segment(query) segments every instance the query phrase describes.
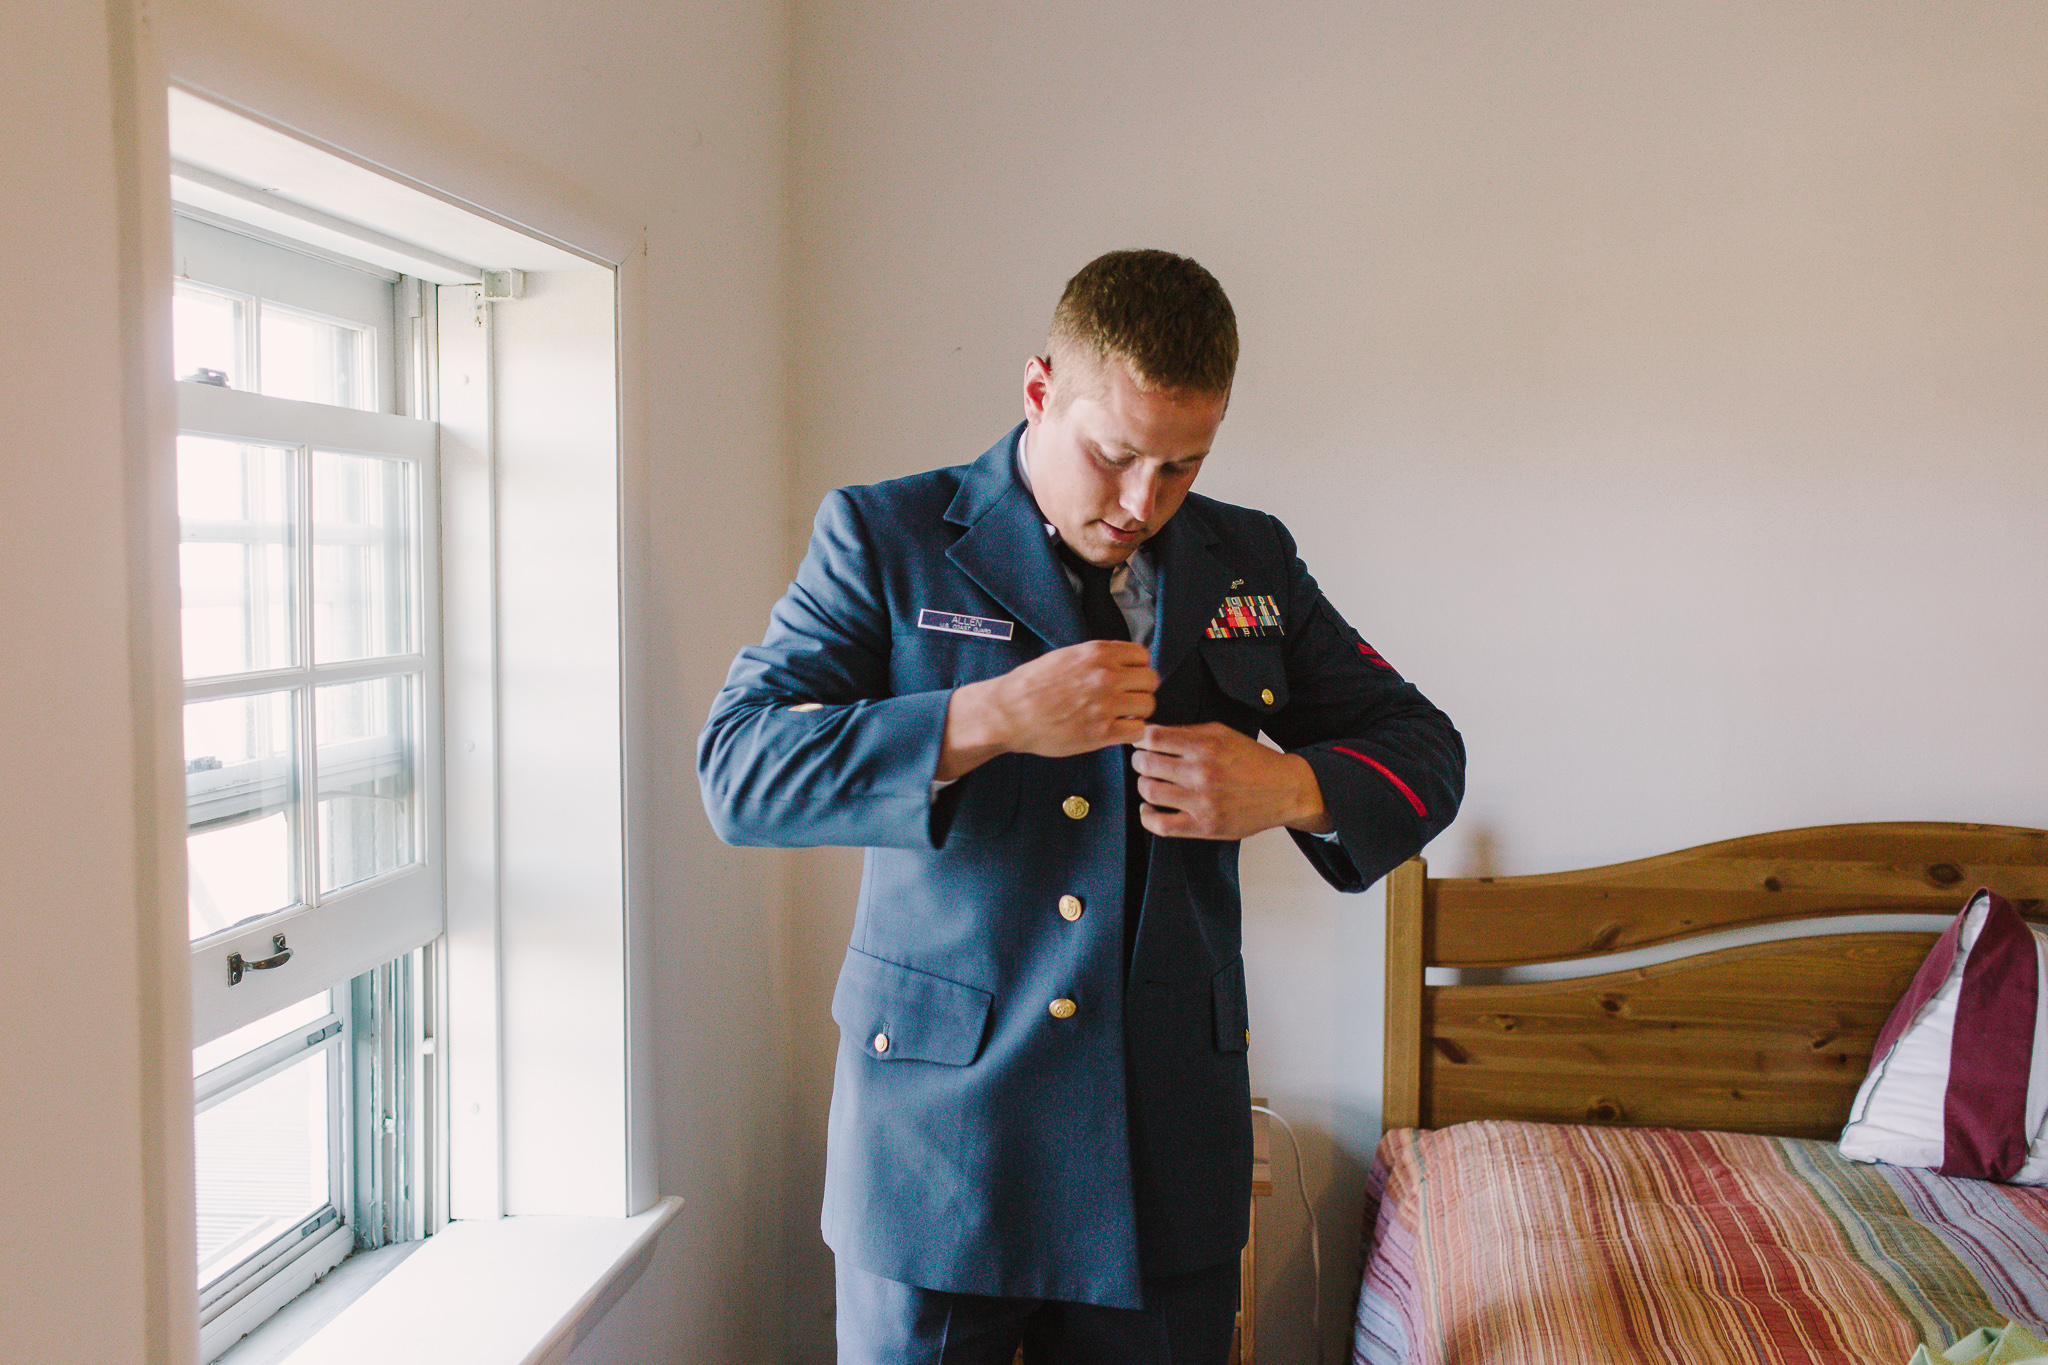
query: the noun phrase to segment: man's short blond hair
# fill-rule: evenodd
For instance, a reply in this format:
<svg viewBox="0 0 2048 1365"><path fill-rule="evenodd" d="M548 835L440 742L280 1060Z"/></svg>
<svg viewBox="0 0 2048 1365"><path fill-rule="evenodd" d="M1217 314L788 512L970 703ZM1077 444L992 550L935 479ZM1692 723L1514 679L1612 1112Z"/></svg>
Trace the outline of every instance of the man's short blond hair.
<svg viewBox="0 0 2048 1365"><path fill-rule="evenodd" d="M1073 370L1075 361L1097 366L1113 359L1124 364L1139 388L1206 397L1228 397L1238 356L1238 338L1233 308L1218 281L1196 261L1163 250L1114 251L1089 262L1068 282L1054 313L1047 347L1055 368L1056 401L1063 403L1075 394L1070 387L1061 392L1060 369Z"/></svg>

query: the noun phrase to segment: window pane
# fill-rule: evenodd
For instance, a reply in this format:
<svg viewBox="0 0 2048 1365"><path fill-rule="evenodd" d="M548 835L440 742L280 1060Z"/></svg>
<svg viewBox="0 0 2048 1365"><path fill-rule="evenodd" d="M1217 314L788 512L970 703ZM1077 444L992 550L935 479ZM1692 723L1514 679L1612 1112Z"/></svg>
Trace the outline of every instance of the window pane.
<svg viewBox="0 0 2048 1365"><path fill-rule="evenodd" d="M369 337L367 330L282 308L266 301L261 306L259 333L261 391L267 395L353 408L374 409L376 400L370 376Z"/></svg>
<svg viewBox="0 0 2048 1365"><path fill-rule="evenodd" d="M195 1127L199 1284L204 1286L331 1201L328 1069L331 1048L322 1047L302 1061L197 1115Z"/></svg>
<svg viewBox="0 0 2048 1365"><path fill-rule="evenodd" d="M244 348L247 303L243 299L178 281L174 293L174 362L176 379L216 383L235 389L246 388Z"/></svg>
<svg viewBox="0 0 2048 1365"><path fill-rule="evenodd" d="M178 492L181 523L180 572L185 677L194 678L291 666L294 661L292 618L292 480L295 452L287 448L257 446L183 434L178 443Z"/></svg>
<svg viewBox="0 0 2048 1365"><path fill-rule="evenodd" d="M321 892L333 891L413 863L415 742L412 715L413 679L403 675L316 688L315 717L318 775L318 842Z"/></svg>
<svg viewBox="0 0 2048 1365"><path fill-rule="evenodd" d="M285 1036L332 1012L331 991L322 991L317 994L234 1030L194 1049L193 1074L197 1077L212 1069Z"/></svg>
<svg viewBox="0 0 2048 1365"><path fill-rule="evenodd" d="M194 703L185 706L190 932L194 939L298 903L296 775L292 693L275 693Z"/></svg>
<svg viewBox="0 0 2048 1365"><path fill-rule="evenodd" d="M413 468L409 461L317 451L313 457L314 576L314 646L316 661L326 663L407 653L414 649Z"/></svg>

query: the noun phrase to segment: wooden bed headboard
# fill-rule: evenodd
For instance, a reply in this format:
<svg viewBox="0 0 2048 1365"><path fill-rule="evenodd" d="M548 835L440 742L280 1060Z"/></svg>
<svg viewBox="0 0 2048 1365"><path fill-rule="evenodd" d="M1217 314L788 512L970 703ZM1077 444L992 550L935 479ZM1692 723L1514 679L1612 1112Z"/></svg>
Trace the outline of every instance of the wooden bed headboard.
<svg viewBox="0 0 2048 1365"><path fill-rule="evenodd" d="M1384 1127L1438 1127L1481 1118L1680 1127L1802 1137L1835 1137L1866 1071L1876 1035L1935 939L1927 932L1844 933L1727 947L1656 965L1565 980L1432 986L1424 983L1426 967L1499 968L1591 958L1748 926L1841 916L1895 913L1953 915L1979 885L2012 899L2030 920L2048 920L2048 831L1970 824L1878 823L1807 828L1746 837L1622 864L1554 875L1433 880L1418 857L1388 875Z"/></svg>

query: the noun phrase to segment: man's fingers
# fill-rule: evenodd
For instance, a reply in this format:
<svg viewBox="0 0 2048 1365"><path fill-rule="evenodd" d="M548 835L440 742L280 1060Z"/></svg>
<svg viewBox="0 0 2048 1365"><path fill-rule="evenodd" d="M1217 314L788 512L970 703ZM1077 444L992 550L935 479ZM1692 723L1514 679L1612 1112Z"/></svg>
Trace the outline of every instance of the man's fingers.
<svg viewBox="0 0 2048 1365"><path fill-rule="evenodd" d="M1130 668L1149 667L1150 654L1146 648L1129 641L1097 640L1084 643L1053 652L1048 658L1058 654L1069 654L1078 658L1118 668Z"/></svg>
<svg viewBox="0 0 2048 1365"><path fill-rule="evenodd" d="M1131 760L1134 770L1143 776L1159 779L1181 781L1188 775L1186 762L1177 755L1146 748L1141 743L1135 744ZM1149 731L1158 727L1146 726L1145 730Z"/></svg>
<svg viewBox="0 0 2048 1365"><path fill-rule="evenodd" d="M1056 757L1138 742L1157 704L1158 675L1150 666L1148 650L1127 641L1091 641L1054 650L1004 675L1003 705L1009 749Z"/></svg>
<svg viewBox="0 0 2048 1365"><path fill-rule="evenodd" d="M1141 776L1136 784L1140 797L1149 804L1178 811L1187 809L1192 803L1193 794L1186 789L1170 782L1151 777Z"/></svg>
<svg viewBox="0 0 2048 1365"><path fill-rule="evenodd" d="M1132 743L1142 736L1147 718L1157 706L1156 698L1150 693L1131 691L1107 691L1095 695L1076 711L1077 716L1086 717L1091 716L1103 722L1130 722L1137 728L1130 733L1132 737L1119 742Z"/></svg>
<svg viewBox="0 0 2048 1365"><path fill-rule="evenodd" d="M1111 721L1106 728L1106 737L1103 744L1095 747L1108 747L1112 745L1132 745L1142 734L1144 727L1142 720L1131 718L1120 718Z"/></svg>
<svg viewBox="0 0 2048 1365"><path fill-rule="evenodd" d="M1079 676L1084 686L1104 690L1148 694L1156 693L1159 683L1158 675L1148 665L1120 666L1097 662Z"/></svg>
<svg viewBox="0 0 2048 1365"><path fill-rule="evenodd" d="M1213 837L1198 818L1189 812L1170 809L1147 803L1140 809L1140 823L1147 831L1157 836L1172 838L1200 838Z"/></svg>
<svg viewBox="0 0 2048 1365"><path fill-rule="evenodd" d="M1111 675L1118 687L1149 694L1156 693L1160 683L1159 675L1146 664L1118 669Z"/></svg>
<svg viewBox="0 0 2048 1365"><path fill-rule="evenodd" d="M1174 737L1185 727L1147 725L1142 739L1137 746L1142 751L1160 754L1174 754L1179 752L1179 745Z"/></svg>
<svg viewBox="0 0 2048 1365"><path fill-rule="evenodd" d="M1164 754L1192 756L1214 749L1225 740L1215 732L1224 731L1229 737L1241 737L1235 732L1215 721L1193 726L1148 726L1140 748Z"/></svg>

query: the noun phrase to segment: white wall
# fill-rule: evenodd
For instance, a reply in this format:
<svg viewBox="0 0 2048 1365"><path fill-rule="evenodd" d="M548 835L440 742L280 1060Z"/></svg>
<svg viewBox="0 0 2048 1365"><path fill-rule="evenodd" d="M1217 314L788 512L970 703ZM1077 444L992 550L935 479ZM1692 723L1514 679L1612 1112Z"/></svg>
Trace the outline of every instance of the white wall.
<svg viewBox="0 0 2048 1365"><path fill-rule="evenodd" d="M1238 305L1246 358L1204 491L1279 513L1340 608L1461 724L1473 755L1465 816L1430 852L1440 871L1539 871L1618 860L1748 832L1849 819L1946 818L2048 825L2048 536L2048 382L2048 17L2038 6L1873 3L1621 4L1048 3L1024 7L817 0L799 8L794 94L796 513L829 487L971 458L1019 416L1019 374L1067 274L1102 249L1155 244L1188 252L1215 269ZM1303 1124L1326 1237L1324 1323L1336 1345L1353 1283L1358 1193L1378 1130L1379 900L1329 894L1281 840L1268 835L1245 850L1255 1085ZM833 1037L824 1007L854 892L852 857L821 853L800 864L792 999L801 1118L790 1207L793 1248L808 1247ZM1268 1201L1262 1359L1309 1361L1303 1222L1291 1190ZM802 1310L830 1293L824 1256L808 1256L791 1291L803 1360L829 1359Z"/></svg>
<svg viewBox="0 0 2048 1365"><path fill-rule="evenodd" d="M9 8L0 71L11 112L0 135L0 229L19 283L33 286L11 306L0 349L11 401L0 435L7 529L0 546L0 746L11 778L0 786L0 1220L0 1338L8 1358L58 1365L108 1361L177 1361L195 1330L191 1295L164 1292L172 1273L191 1276L191 1098L184 953L175 598L169 463L169 313L129 286L146 272L169 275L168 203L151 204L136 187L168 173L161 108L137 110L134 29L125 5L57 0ZM163 377L153 390L128 382L144 370Z"/></svg>
<svg viewBox="0 0 2048 1365"><path fill-rule="evenodd" d="M629 642L628 689L642 695L650 727L626 758L645 794L630 815L646 833L656 917L651 968L661 1190L687 1201L653 1265L576 1358L724 1363L780 1358L784 1082L777 859L727 850L709 834L695 788L693 739L733 651L754 636L782 582L785 536L784 393L786 19L780 4L624 3L593 10L521 0L426 8L387 0L283 0L246 4L166 0L165 33L171 74L373 161L610 259L625 259L622 332L627 360L627 551L640 637Z"/></svg>

